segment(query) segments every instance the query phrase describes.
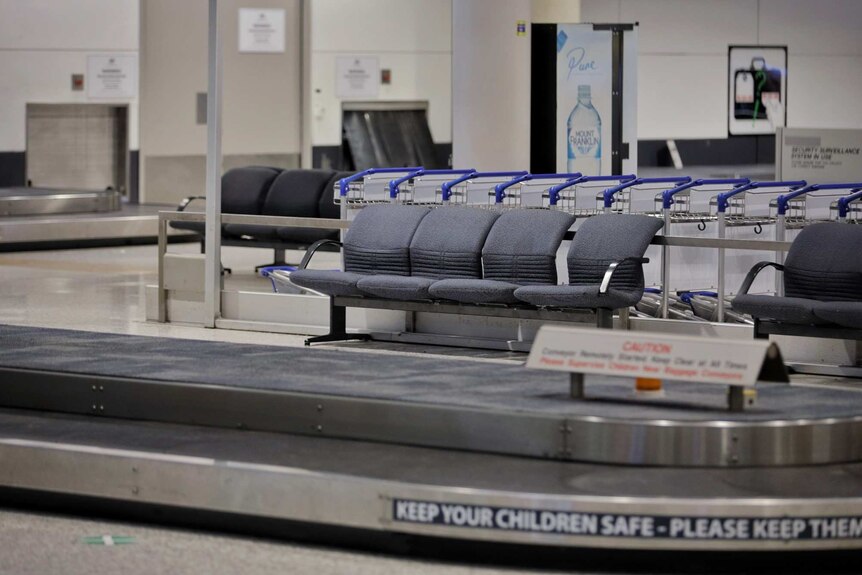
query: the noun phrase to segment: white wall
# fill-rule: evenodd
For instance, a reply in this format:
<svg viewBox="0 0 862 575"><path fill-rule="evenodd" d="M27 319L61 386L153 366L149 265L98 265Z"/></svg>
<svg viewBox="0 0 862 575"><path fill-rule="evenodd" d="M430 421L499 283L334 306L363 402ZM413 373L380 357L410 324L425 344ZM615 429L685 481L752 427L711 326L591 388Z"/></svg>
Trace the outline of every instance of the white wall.
<svg viewBox="0 0 862 575"><path fill-rule="evenodd" d="M727 56L728 44L788 45L788 70L787 119L790 127L862 128L862 107L858 103L862 83L862 1L852 0L581 0L581 17L584 22L640 22L638 116L638 135L639 139L694 138L727 138Z"/></svg>
<svg viewBox="0 0 862 575"><path fill-rule="evenodd" d="M76 0L72 2L61 0L0 0L0 151L24 151L26 147L26 103L84 103L89 102L130 104L129 148L138 149L138 123L137 98L120 100L88 99L86 91L71 91L71 74L86 73L88 55L103 53L138 53L138 0Z"/></svg>
<svg viewBox="0 0 862 575"><path fill-rule="evenodd" d="M301 144L301 0L220 0L222 51L222 149L225 168L241 165L272 165L282 167L298 167ZM142 0L141 84L141 198L144 203L175 203L184 197L204 193L207 125L197 123L197 93L206 93L208 84L208 2L204 0ZM285 13L285 51L280 53L239 53L238 10L243 7L284 9Z"/></svg>
<svg viewBox="0 0 862 575"><path fill-rule="evenodd" d="M529 169L530 151L530 37L531 0L456 0L453 9L453 166L470 167L480 170L498 170ZM516 35L516 23L520 20L526 21L528 33L525 37Z"/></svg>
<svg viewBox="0 0 862 575"><path fill-rule="evenodd" d="M309 146L341 145L341 101L335 94L335 61L337 56L348 55L378 56L381 69L392 69L391 85L381 85L378 100L421 100L429 102L428 117L433 140L437 143L451 142L451 22L452 0L308 0L311 51L310 64L310 84L306 93L309 105L304 109L312 114Z"/></svg>

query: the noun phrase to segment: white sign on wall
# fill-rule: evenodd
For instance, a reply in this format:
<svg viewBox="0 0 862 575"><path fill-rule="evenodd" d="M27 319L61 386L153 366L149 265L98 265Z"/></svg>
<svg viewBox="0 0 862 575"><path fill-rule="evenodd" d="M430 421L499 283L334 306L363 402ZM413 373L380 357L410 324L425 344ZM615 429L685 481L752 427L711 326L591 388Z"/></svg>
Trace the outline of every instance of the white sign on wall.
<svg viewBox="0 0 862 575"><path fill-rule="evenodd" d="M379 93L380 79L379 61L377 57L369 56L342 56L336 58L336 96L341 99L354 99L377 98Z"/></svg>
<svg viewBox="0 0 862 575"><path fill-rule="evenodd" d="M612 34L606 30L595 31L592 24L558 24L557 29L557 137L557 172L580 172L586 175L611 174L612 51Z"/></svg>
<svg viewBox="0 0 862 575"><path fill-rule="evenodd" d="M857 182L862 180L862 130L843 129L825 129L781 128L776 133L777 150L776 157L776 174L779 179L803 179L819 183L838 182Z"/></svg>
<svg viewBox="0 0 862 575"><path fill-rule="evenodd" d="M245 53L285 53L285 29L286 13L284 9L267 9L239 8L239 51Z"/></svg>
<svg viewBox="0 0 862 575"><path fill-rule="evenodd" d="M137 87L138 65L137 56L132 54L107 54L103 55L89 55L87 59L87 72L86 81L88 98L113 98L120 99L133 98L137 96Z"/></svg>

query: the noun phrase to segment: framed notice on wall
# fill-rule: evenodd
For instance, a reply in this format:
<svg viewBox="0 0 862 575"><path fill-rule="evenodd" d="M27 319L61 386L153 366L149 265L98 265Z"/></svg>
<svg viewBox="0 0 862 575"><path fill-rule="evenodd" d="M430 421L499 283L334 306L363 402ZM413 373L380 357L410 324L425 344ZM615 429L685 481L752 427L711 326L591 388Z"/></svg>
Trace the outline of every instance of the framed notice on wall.
<svg viewBox="0 0 862 575"><path fill-rule="evenodd" d="M239 13L239 52L246 53L285 53L285 27L286 13L284 9L266 9L240 8Z"/></svg>
<svg viewBox="0 0 862 575"><path fill-rule="evenodd" d="M138 64L137 55L129 54L96 54L87 56L87 74L86 78L87 94L89 98L122 99L133 98L137 96L137 90Z"/></svg>
<svg viewBox="0 0 862 575"><path fill-rule="evenodd" d="M728 130L730 135L744 135L773 134L777 128L783 127L786 123L787 81L787 46L730 46L728 57L729 67L728 88Z"/></svg>

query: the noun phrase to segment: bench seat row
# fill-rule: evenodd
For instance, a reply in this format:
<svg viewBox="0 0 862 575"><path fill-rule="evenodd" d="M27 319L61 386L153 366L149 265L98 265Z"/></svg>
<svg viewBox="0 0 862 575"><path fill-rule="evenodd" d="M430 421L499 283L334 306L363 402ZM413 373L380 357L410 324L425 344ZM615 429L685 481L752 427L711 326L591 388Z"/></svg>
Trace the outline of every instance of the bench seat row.
<svg viewBox="0 0 862 575"><path fill-rule="evenodd" d="M283 216L338 219L340 215L339 207L333 203L332 190L335 182L351 174L329 170L283 169L268 167L251 166L228 170L222 177L221 200L221 212L227 214ZM338 239L338 230L239 224L223 224L222 229L222 244L227 245L279 249L304 249L321 239ZM204 222L171 222L172 227L196 232L203 237ZM193 200L204 199L200 196L191 196L183 201L178 210L183 212Z"/></svg>
<svg viewBox="0 0 862 575"><path fill-rule="evenodd" d="M662 226L660 219L636 215L604 215L589 217L580 227L568 251L568 284L558 285L556 255L566 233L574 223L574 216L555 210L515 210L500 212L486 209L465 207L429 207L402 205L379 205L363 208L355 218L344 239L344 271L300 269L290 274L291 283L329 296L365 297L404 301L439 300L468 304L522 305L566 308L613 309L626 308L638 302L644 293L643 256L654 235Z"/></svg>

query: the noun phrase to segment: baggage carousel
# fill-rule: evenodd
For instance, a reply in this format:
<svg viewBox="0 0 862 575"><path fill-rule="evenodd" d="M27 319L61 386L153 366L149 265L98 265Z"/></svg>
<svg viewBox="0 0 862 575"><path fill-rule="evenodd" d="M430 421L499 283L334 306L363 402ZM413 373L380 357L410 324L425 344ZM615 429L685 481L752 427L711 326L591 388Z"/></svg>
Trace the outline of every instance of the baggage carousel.
<svg viewBox="0 0 862 575"><path fill-rule="evenodd" d="M14 187L10 188L0 188L0 216L46 215L51 214L88 213L111 212L120 210L121 194L116 190L111 189L101 190L86 190L28 187Z"/></svg>
<svg viewBox="0 0 862 575"><path fill-rule="evenodd" d="M0 484L4 501L53 496L82 502L164 507L175 514L216 513L253 522L284 521L300 526L337 528L387 538L409 536L435 541L460 541L561 549L625 549L631 552L854 551L862 548L862 390L839 380L827 383L796 379L789 385L761 385L756 405L743 412L726 412L724 390L684 383L666 385L664 397L646 400L633 394L630 382L605 378L591 380L588 400L569 398L566 376L524 369L522 361L371 352L361 346L307 349L0 326Z"/></svg>

